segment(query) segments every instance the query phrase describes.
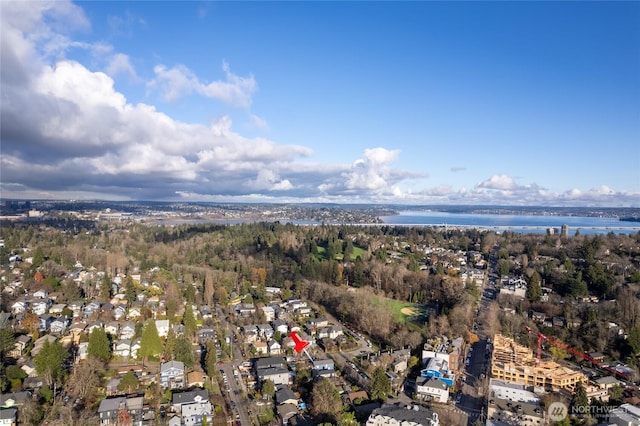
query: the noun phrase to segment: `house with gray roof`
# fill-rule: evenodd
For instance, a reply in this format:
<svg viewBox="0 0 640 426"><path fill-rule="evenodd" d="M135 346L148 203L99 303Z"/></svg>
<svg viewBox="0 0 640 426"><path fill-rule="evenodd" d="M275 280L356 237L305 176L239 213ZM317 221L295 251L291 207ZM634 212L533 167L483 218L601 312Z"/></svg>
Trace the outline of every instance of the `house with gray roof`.
<svg viewBox="0 0 640 426"><path fill-rule="evenodd" d="M275 399L277 404L281 405L282 404L297 404L298 400L292 390L288 387L283 385L283 386L279 387L275 394Z"/></svg>
<svg viewBox="0 0 640 426"><path fill-rule="evenodd" d="M184 362L172 360L161 364L160 369L160 384L163 389L169 389L182 388L184 385L184 375L185 371Z"/></svg>
<svg viewBox="0 0 640 426"><path fill-rule="evenodd" d="M126 410L131 417L134 424L142 424L142 419L144 412L144 397L130 397L118 396L120 397L106 398L101 401L98 411L101 426L102 425L116 425L120 410Z"/></svg>
<svg viewBox="0 0 640 426"><path fill-rule="evenodd" d="M172 395L172 400L171 404L174 411L180 413L183 406L188 404L201 403L209 402L209 398L208 391L204 389L198 389L194 390L181 392L174 392Z"/></svg>
<svg viewBox="0 0 640 426"><path fill-rule="evenodd" d="M285 368L287 365L286 361L284 357L263 357L265 358L260 358L255 361L255 366L256 370L267 368L272 368L276 367L281 368Z"/></svg>
<svg viewBox="0 0 640 426"><path fill-rule="evenodd" d="M0 395L0 407L7 408L22 405L31 398L31 393L27 391L17 392L4 394Z"/></svg>
<svg viewBox="0 0 640 426"><path fill-rule="evenodd" d="M439 426L439 418L437 413L423 407L416 405L405 405L401 403L395 404L384 404L379 408L375 409L367 419L366 426L379 426L393 424L399 424L431 426Z"/></svg>
<svg viewBox="0 0 640 426"><path fill-rule="evenodd" d="M8 408L4 409L0 409L0 425L4 426L7 425L9 426L18 424L17 423L17 409L15 408Z"/></svg>

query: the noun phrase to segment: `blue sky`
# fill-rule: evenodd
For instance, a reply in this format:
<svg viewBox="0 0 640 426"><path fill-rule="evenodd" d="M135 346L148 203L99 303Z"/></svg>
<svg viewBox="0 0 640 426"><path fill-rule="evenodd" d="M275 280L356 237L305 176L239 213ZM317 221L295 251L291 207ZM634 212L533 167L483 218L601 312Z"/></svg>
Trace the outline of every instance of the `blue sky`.
<svg viewBox="0 0 640 426"><path fill-rule="evenodd" d="M640 2L106 2L1 2L1 79L1 198L44 198L291 202L617 206L640 206Z"/></svg>

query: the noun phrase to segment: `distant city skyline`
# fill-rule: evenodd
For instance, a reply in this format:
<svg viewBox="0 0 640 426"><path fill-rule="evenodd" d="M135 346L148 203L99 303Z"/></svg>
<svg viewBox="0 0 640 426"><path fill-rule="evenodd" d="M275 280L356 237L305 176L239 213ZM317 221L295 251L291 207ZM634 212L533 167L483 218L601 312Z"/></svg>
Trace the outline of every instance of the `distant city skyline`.
<svg viewBox="0 0 640 426"><path fill-rule="evenodd" d="M349 203L640 207L640 2L133 2L1 1L0 195L2 199L78 199L237 202Z"/></svg>

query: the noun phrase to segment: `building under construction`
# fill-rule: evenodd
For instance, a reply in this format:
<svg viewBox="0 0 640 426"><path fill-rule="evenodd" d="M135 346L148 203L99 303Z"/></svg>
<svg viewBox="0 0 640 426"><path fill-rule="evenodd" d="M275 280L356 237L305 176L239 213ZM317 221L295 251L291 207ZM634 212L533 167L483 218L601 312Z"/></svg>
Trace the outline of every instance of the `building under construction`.
<svg viewBox="0 0 640 426"><path fill-rule="evenodd" d="M548 390L556 391L564 389L572 391L575 385L581 381L585 386L589 381L583 373L561 365L553 361L538 361L534 355L533 351L527 347L519 344L513 340L497 333L494 337L491 370L492 377L500 380Z"/></svg>

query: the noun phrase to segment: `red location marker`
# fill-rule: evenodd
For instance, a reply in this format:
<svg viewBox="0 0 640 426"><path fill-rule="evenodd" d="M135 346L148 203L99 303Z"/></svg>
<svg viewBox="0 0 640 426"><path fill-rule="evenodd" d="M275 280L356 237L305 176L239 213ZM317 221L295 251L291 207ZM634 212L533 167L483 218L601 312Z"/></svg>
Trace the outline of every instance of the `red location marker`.
<svg viewBox="0 0 640 426"><path fill-rule="evenodd" d="M311 342L300 338L297 331L293 331L287 336L291 338L292 338L295 344L295 348L296 353L299 353L306 349L310 344Z"/></svg>

